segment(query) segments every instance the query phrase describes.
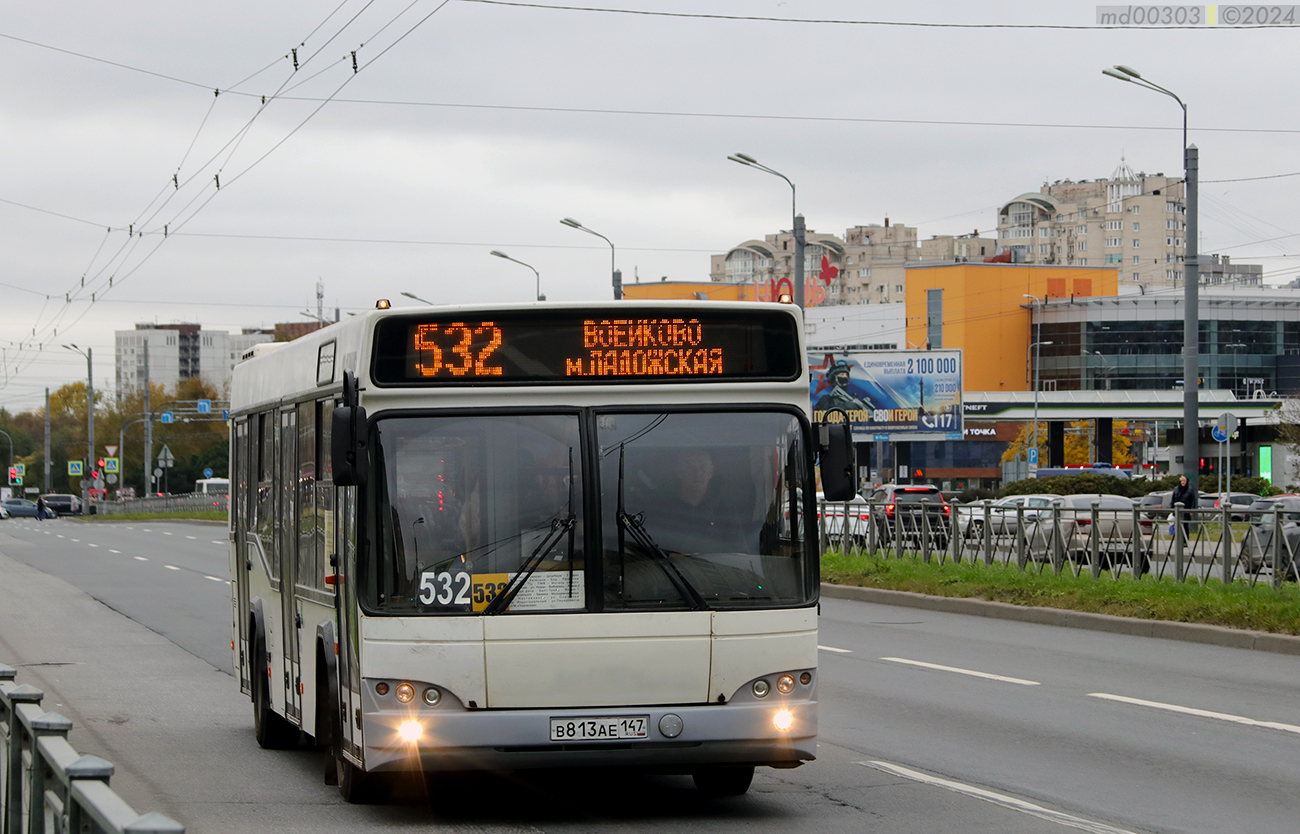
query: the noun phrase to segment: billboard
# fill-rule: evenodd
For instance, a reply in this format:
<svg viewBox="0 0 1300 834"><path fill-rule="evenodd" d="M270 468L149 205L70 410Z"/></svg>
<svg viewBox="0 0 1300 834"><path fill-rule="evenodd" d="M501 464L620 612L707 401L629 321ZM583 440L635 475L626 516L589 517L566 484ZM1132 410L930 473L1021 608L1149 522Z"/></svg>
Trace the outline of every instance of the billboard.
<svg viewBox="0 0 1300 834"><path fill-rule="evenodd" d="M876 351L818 351L809 353L810 391L814 420L821 421L829 409L840 408L848 414L855 440L962 440L962 351L954 350Z"/></svg>

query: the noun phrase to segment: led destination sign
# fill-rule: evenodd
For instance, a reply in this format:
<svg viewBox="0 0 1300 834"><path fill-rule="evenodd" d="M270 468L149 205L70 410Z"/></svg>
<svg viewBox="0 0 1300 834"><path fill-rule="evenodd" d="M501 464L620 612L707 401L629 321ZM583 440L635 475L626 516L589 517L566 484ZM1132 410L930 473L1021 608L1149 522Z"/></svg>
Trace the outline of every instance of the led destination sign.
<svg viewBox="0 0 1300 834"><path fill-rule="evenodd" d="M505 311L477 316L397 316L381 320L376 329L373 376L376 383L394 385L451 385L538 382L595 383L649 381L700 382L745 379L793 379L799 377L800 367L795 319L781 312L763 312L632 308L620 317L585 315L582 311L558 311L545 313Z"/></svg>

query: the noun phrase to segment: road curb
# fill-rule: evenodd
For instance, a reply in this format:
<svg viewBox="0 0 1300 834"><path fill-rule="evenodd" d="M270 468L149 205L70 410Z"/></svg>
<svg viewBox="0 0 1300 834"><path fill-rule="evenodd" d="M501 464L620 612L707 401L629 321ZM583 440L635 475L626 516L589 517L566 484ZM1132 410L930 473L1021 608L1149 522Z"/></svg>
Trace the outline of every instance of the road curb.
<svg viewBox="0 0 1300 834"><path fill-rule="evenodd" d="M1202 624L1143 619L1020 605L978 599L934 596L911 592L821 583L821 596L827 597L1026 622L1123 634L1295 655L1300 655L1300 637Z"/></svg>

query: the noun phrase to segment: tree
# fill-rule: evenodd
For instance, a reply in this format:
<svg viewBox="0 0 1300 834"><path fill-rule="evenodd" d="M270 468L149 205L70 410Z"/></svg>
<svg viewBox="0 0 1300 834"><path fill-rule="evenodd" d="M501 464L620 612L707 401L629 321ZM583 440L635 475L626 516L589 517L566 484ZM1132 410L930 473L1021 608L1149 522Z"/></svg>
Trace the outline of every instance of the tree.
<svg viewBox="0 0 1300 834"><path fill-rule="evenodd" d="M1091 449L1089 445L1093 423L1085 420L1072 422L1065 431L1065 465L1087 466L1093 462ZM1112 463L1117 466L1134 464L1131 439L1124 432L1128 427L1128 421L1115 421L1112 426ZM1026 423L1001 457L1005 463L1023 458L1029 444L1029 435L1032 431L1032 424ZM1047 433L1045 425L1041 422L1038 442L1040 466L1044 465L1048 455Z"/></svg>

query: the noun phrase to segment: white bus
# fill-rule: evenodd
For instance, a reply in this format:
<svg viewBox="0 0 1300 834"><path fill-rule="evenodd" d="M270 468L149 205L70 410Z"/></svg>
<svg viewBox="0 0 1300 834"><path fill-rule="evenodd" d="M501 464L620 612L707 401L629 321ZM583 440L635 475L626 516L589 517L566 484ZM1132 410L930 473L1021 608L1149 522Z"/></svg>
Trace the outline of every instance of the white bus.
<svg viewBox="0 0 1300 834"><path fill-rule="evenodd" d="M266 748L298 743L302 732L332 749L342 794L350 801L366 801L394 772L620 765L693 776L700 790L717 795L744 793L757 766L793 767L814 758L816 733L818 556L815 523L815 458L819 453L822 488L836 501L855 493L848 424L812 426L800 310L789 304L668 302L390 309L382 300L375 310L285 344L257 346L232 374L232 644L242 690L253 699L257 741Z"/></svg>
<svg viewBox="0 0 1300 834"><path fill-rule="evenodd" d="M195 486L194 494L228 495L230 482L228 478L214 477L212 478L206 478L197 480Z"/></svg>

